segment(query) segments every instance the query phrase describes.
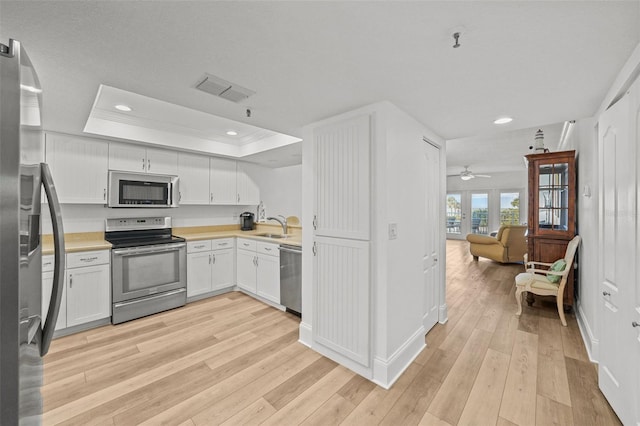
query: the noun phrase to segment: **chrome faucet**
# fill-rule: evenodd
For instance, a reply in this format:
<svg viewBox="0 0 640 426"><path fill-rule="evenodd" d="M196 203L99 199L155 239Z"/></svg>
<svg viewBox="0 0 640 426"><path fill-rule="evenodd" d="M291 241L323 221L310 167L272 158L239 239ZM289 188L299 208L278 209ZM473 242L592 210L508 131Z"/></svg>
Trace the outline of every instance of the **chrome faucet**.
<svg viewBox="0 0 640 426"><path fill-rule="evenodd" d="M274 220L278 222L279 222L283 229L283 234L287 235L287 219L283 216L282 215L278 215L278 217L268 217L265 219L270 220Z"/></svg>

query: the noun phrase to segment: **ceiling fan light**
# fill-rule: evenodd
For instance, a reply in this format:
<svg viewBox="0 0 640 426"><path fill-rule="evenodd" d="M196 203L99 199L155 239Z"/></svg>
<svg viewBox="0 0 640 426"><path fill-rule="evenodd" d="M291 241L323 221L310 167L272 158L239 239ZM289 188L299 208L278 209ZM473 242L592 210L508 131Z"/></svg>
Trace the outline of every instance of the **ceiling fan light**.
<svg viewBox="0 0 640 426"><path fill-rule="evenodd" d="M461 177L460 175L461 179L466 181L472 179L472 176L468 175L461 175Z"/></svg>

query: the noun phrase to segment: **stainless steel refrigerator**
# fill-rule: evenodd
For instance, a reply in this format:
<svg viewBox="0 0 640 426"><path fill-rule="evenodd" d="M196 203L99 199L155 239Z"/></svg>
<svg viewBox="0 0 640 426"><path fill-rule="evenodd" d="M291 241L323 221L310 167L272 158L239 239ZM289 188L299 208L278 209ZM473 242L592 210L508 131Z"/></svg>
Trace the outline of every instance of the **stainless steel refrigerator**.
<svg viewBox="0 0 640 426"><path fill-rule="evenodd" d="M53 334L62 295L64 263L64 246L62 222L58 200L48 167L36 153L44 153L41 119L42 93L37 76L29 58L18 41L9 40L8 45L0 44L0 425L36 425L41 423L42 403L40 389L42 382L42 357L47 353ZM47 311L42 313L41 255L41 187L44 187L52 220L55 251L54 283Z"/></svg>

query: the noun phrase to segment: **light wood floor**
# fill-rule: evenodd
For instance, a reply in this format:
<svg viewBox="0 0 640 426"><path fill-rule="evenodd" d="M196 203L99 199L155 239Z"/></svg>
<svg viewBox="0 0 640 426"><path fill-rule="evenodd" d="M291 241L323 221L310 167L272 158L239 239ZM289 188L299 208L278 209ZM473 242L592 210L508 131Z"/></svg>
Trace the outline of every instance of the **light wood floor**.
<svg viewBox="0 0 640 426"><path fill-rule="evenodd" d="M447 274L449 322L435 327L426 337L427 347L389 391L383 389L297 343L298 319L236 292L195 303L183 308L116 326L108 326L55 340L45 360L44 394L45 407L44 424L94 425L212 425L216 424L325 425L456 425L614 425L620 423L598 389L596 367L588 361L574 315L567 316L569 327L561 327L553 302L526 307L520 320L516 317L513 278L523 267L518 265L501 265L487 260L471 261L466 242L447 242Z"/></svg>

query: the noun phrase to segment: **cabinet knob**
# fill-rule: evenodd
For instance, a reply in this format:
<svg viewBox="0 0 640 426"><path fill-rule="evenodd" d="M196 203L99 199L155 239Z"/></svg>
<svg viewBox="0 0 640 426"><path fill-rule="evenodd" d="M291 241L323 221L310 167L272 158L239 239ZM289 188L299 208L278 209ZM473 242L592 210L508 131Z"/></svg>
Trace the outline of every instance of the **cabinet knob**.
<svg viewBox="0 0 640 426"><path fill-rule="evenodd" d="M144 172L145 168L145 160L146 159L142 158L142 169Z"/></svg>
<svg viewBox="0 0 640 426"><path fill-rule="evenodd" d="M602 292L603 296L610 296L611 294L610 292L604 291Z"/></svg>
<svg viewBox="0 0 640 426"><path fill-rule="evenodd" d="M212 254L212 263L214 264L216 263L216 259L215 254Z"/></svg>
<svg viewBox="0 0 640 426"><path fill-rule="evenodd" d="M73 280L71 273L69 276L69 287L72 288Z"/></svg>
<svg viewBox="0 0 640 426"><path fill-rule="evenodd" d="M150 170L151 169L150 160L149 158L147 161L148 167L147 165L147 170Z"/></svg>
<svg viewBox="0 0 640 426"><path fill-rule="evenodd" d="M632 322L632 327L637 328L635 327L640 327L640 323L639 323L635 321Z"/></svg>
<svg viewBox="0 0 640 426"><path fill-rule="evenodd" d="M103 191L103 200L107 201L106 200L106 188L104 188Z"/></svg>

